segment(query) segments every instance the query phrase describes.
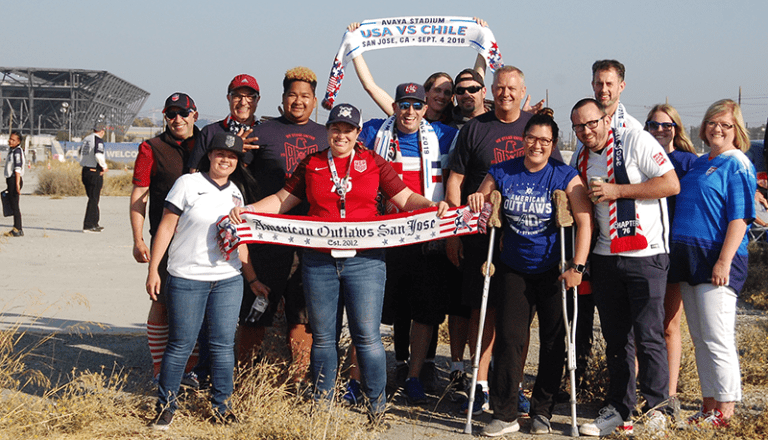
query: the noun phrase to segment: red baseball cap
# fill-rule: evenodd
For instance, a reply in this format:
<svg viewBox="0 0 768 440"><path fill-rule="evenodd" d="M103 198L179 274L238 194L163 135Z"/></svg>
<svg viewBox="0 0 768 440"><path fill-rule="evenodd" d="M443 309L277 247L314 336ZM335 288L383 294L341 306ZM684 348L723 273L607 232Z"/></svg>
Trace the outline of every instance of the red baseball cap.
<svg viewBox="0 0 768 440"><path fill-rule="evenodd" d="M233 78L228 87L228 93L237 88L242 87L247 87L252 88L255 92L260 93L260 89L258 84L255 78L247 74L240 74Z"/></svg>

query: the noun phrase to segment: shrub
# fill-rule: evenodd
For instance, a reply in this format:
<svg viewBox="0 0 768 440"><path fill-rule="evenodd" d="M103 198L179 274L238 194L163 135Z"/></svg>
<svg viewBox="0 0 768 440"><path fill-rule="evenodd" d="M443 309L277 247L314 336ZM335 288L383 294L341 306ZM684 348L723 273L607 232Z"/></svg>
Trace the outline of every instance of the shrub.
<svg viewBox="0 0 768 440"><path fill-rule="evenodd" d="M34 194L54 196L84 196L85 192L81 177L82 169L78 163L70 161L62 162L52 161L49 170L47 166L38 166L38 186ZM132 188L132 174L119 168L114 171L107 173L101 195L108 196L129 196Z"/></svg>

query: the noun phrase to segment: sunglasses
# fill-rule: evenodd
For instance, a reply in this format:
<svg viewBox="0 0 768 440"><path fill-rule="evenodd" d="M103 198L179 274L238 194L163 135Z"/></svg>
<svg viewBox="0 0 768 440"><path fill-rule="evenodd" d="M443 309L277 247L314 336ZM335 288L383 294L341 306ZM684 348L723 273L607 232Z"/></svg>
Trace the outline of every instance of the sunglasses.
<svg viewBox="0 0 768 440"><path fill-rule="evenodd" d="M472 94L476 93L482 89L482 87L478 86L473 86L465 87L457 86L455 90L455 94L458 95L462 95L466 92Z"/></svg>
<svg viewBox="0 0 768 440"><path fill-rule="evenodd" d="M412 106L414 110L418 111L422 109L424 107L424 103L420 102L414 102L402 101L398 103L398 107L402 110L407 110Z"/></svg>
<svg viewBox="0 0 768 440"><path fill-rule="evenodd" d="M169 110L165 112L165 116L168 120L172 120L176 118L177 115L179 115L183 118L187 117L191 114L191 110L182 109L184 110L177 111Z"/></svg>
<svg viewBox="0 0 768 440"><path fill-rule="evenodd" d="M677 125L675 124L677 123L669 122L661 123L654 121L648 121L647 120L646 125L650 131L650 129L657 130L661 130L659 129L666 131L670 130Z"/></svg>

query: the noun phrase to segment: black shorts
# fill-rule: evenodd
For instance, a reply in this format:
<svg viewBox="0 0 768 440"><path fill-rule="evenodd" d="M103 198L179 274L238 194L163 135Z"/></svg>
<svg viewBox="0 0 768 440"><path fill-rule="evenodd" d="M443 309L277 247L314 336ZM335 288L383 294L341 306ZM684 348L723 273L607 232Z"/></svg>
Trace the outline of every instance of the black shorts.
<svg viewBox="0 0 768 440"><path fill-rule="evenodd" d="M247 284L247 279L244 283L244 293L240 313L240 325L251 326L271 326L276 312L282 299L285 299L285 315L288 325L307 324L309 323L301 278L301 271L297 248L286 246L267 244L249 244L248 249L253 267L259 280L271 289L269 296L269 305L260 319L254 323L247 323L246 319L255 300L255 296Z"/></svg>
<svg viewBox="0 0 768 440"><path fill-rule="evenodd" d="M446 290L447 282L447 270L452 266L443 252L428 255L424 255L422 244L413 245L388 249L386 253L387 277L383 310L382 315L382 323L392 325L397 317L408 316L414 321L427 325L439 325L444 321L447 310L449 296Z"/></svg>
<svg viewBox="0 0 768 440"><path fill-rule="evenodd" d="M489 236L484 234L476 234L462 237L464 259L462 264L463 268L462 301L463 305L468 307L472 310L476 310L481 308L484 279L482 267L487 258ZM494 252L494 265L497 266L502 263L498 260L499 250L498 245L500 236L496 235L496 240ZM491 277L491 289L495 286L495 277Z"/></svg>

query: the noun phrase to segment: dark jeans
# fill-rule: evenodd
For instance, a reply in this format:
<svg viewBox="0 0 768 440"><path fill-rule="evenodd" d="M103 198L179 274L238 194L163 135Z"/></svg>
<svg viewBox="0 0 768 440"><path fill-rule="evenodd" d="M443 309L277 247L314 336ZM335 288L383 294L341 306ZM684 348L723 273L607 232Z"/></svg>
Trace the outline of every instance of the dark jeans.
<svg viewBox="0 0 768 440"><path fill-rule="evenodd" d="M13 216L14 222L13 227L18 230L22 230L22 220L21 213L19 207L19 200L20 194L16 190L16 179L15 175L6 179L8 192L8 196L11 206L13 210ZM23 187L23 178L20 182L20 187Z"/></svg>
<svg viewBox="0 0 768 440"><path fill-rule="evenodd" d="M599 312L603 335L606 341L606 354L610 380L606 403L612 404L626 421L636 404L636 379L634 363L630 362L633 348L631 334L633 332L639 366L639 378L640 390L646 401L646 410L654 407L667 400L669 379L666 343L664 337L664 301L669 260L668 254L644 257L603 256L592 254L592 284L594 300Z"/></svg>
<svg viewBox="0 0 768 440"><path fill-rule="evenodd" d="M100 194L103 184L103 177L97 168L82 167L82 180L88 200L83 226L83 229L91 229L99 226L100 213L98 203L99 205Z"/></svg>
<svg viewBox="0 0 768 440"><path fill-rule="evenodd" d="M500 264L498 270L499 290L495 291L496 321L496 338L493 351L494 361L490 384L490 405L496 419L509 422L516 420L518 415L518 388L522 378L530 331L530 327L534 314L538 312L540 343L538 372L531 399L531 416L540 415L550 420L555 403L554 396L559 390L564 367L565 333L562 311L562 302L558 280L559 272L556 267L540 274L522 274L514 271L504 264Z"/></svg>

